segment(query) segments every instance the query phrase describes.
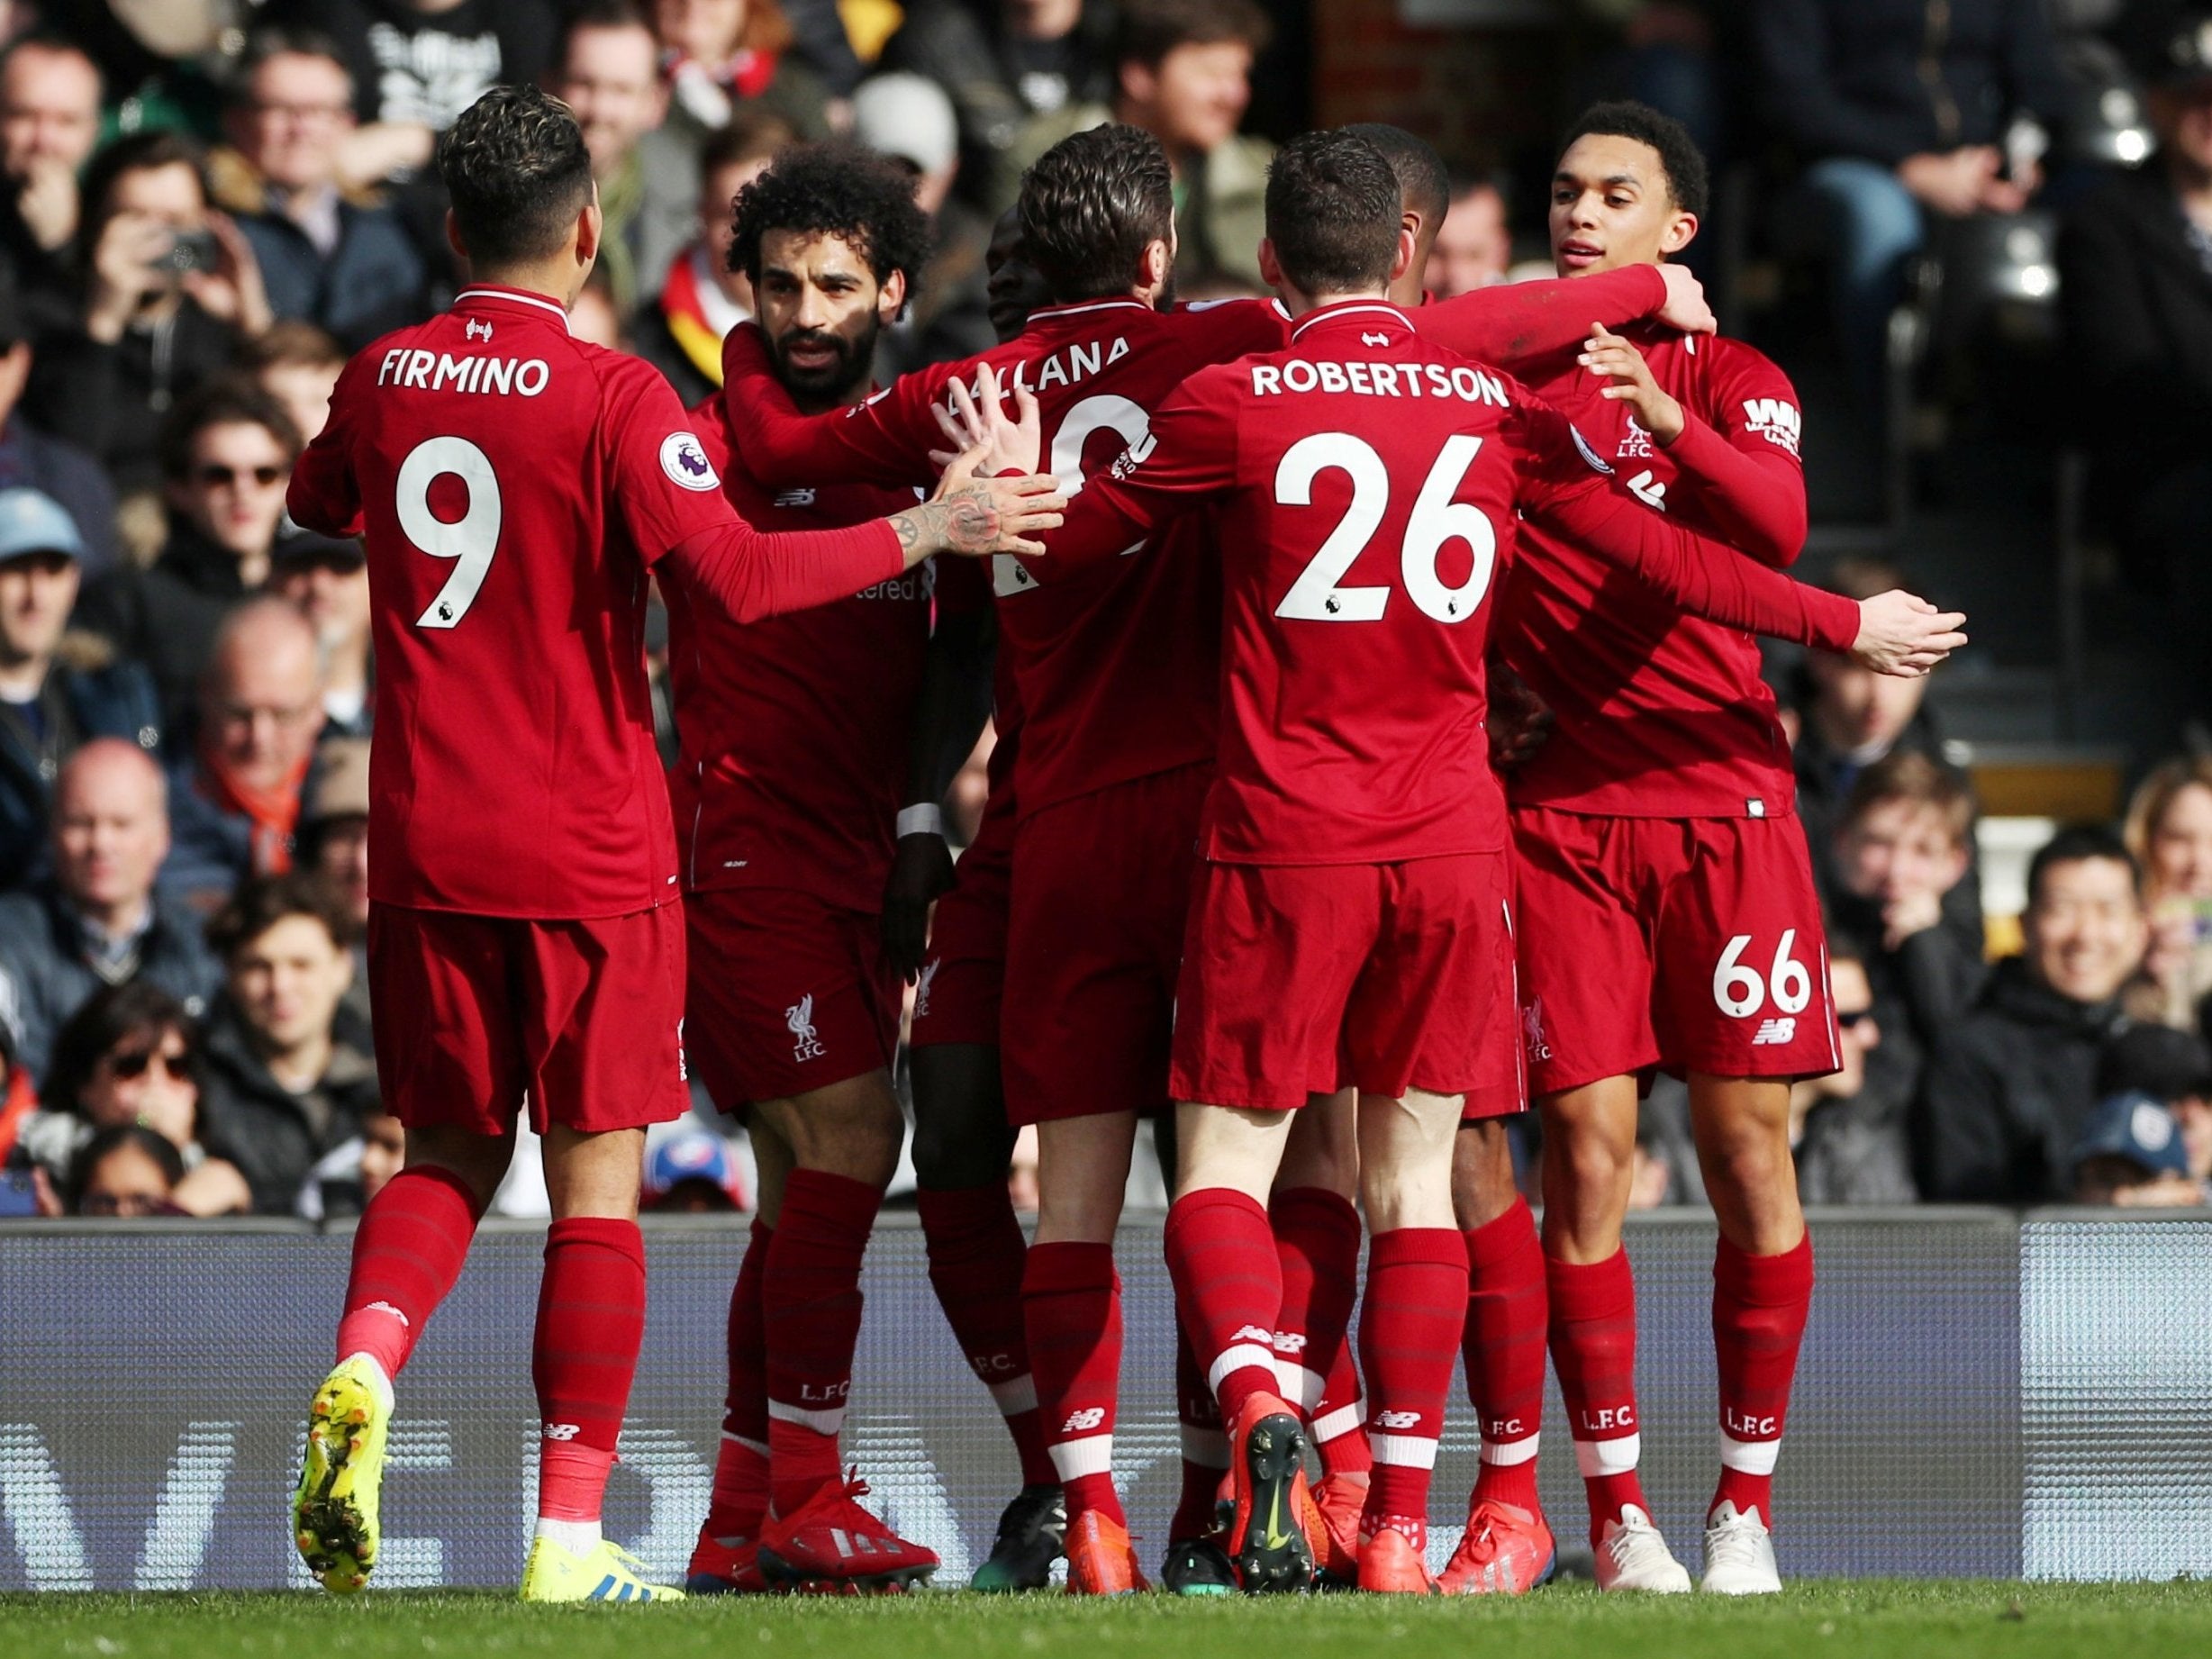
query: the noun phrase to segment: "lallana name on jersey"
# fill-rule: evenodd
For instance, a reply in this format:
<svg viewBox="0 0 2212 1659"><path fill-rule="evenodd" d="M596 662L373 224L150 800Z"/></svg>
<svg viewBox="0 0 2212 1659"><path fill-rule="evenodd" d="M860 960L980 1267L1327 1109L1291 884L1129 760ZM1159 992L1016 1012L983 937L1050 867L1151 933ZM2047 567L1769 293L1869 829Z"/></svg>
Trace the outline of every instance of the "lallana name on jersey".
<svg viewBox="0 0 2212 1659"><path fill-rule="evenodd" d="M1038 394L1052 388L1080 384L1131 352L1128 339L1118 336L1110 342L1099 340L1077 341L1040 359L1020 359L1013 365L1011 376L1002 376L1000 389L1001 401L1010 401L1017 389ZM947 408L951 407L948 391L944 400ZM977 388L972 382L968 389L974 393Z"/></svg>
<svg viewBox="0 0 2212 1659"><path fill-rule="evenodd" d="M460 357L418 349L396 348L384 353L376 385L442 392L531 396L539 395L549 382L549 367L543 358L519 359L471 355Z"/></svg>
<svg viewBox="0 0 2212 1659"><path fill-rule="evenodd" d="M1255 364L1251 370L1253 394L1266 395L1291 393L1352 394L1369 396L1450 398L1508 408L1509 404L1502 381L1491 375L1465 366L1451 367L1437 363L1396 365L1369 361L1311 361L1295 358L1281 364Z"/></svg>

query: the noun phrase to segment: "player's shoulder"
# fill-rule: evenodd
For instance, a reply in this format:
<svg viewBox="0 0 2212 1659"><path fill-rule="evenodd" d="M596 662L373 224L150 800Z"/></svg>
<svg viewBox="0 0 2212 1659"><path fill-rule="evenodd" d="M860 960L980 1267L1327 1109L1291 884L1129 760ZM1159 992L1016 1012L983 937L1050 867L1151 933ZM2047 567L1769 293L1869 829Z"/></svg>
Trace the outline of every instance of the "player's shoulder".
<svg viewBox="0 0 2212 1659"><path fill-rule="evenodd" d="M1290 318L1279 302L1272 298L1230 297L1180 304L1160 314L1162 331L1170 339L1228 345L1247 350L1265 349L1287 341Z"/></svg>

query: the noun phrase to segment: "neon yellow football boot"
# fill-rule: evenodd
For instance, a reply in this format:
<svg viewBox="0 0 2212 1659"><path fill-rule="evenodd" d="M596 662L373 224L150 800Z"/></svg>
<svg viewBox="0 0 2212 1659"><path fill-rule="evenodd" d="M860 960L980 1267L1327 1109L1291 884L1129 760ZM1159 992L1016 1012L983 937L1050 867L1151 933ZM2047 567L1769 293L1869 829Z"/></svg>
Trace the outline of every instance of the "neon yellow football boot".
<svg viewBox="0 0 2212 1659"><path fill-rule="evenodd" d="M329 1591L347 1595L363 1589L375 1564L379 1537L378 1498L392 1407L390 1385L372 1362L358 1355L339 1364L318 1388L311 1404L303 1468L294 1503L295 1537L303 1559Z"/></svg>
<svg viewBox="0 0 2212 1659"><path fill-rule="evenodd" d="M623 1603L684 1600L684 1592L679 1589L646 1582L644 1564L610 1541L603 1539L590 1551L581 1555L544 1536L533 1537L519 1592L521 1601L535 1603L595 1601Z"/></svg>

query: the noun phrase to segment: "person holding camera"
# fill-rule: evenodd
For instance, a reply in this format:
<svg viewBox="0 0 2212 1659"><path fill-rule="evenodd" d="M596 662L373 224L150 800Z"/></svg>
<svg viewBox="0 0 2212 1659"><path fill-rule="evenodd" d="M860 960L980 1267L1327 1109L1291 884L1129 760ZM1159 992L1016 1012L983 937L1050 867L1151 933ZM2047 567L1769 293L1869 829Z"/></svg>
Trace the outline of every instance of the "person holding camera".
<svg viewBox="0 0 2212 1659"><path fill-rule="evenodd" d="M273 318L252 249L228 218L210 211L204 155L191 140L172 132L143 132L115 140L95 155L84 184L85 220L77 240L83 295L76 325L55 334L36 360L28 403L45 429L87 449L106 466L122 493L156 483L157 434L170 407L228 362L240 341L260 332Z"/></svg>

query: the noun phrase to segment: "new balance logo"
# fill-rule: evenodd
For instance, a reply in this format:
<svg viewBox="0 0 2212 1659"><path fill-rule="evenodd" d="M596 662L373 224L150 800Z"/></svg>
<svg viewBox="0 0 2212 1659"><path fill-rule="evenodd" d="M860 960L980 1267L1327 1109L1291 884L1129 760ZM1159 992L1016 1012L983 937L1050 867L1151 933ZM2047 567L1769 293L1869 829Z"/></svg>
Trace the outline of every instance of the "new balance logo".
<svg viewBox="0 0 2212 1659"><path fill-rule="evenodd" d="M1781 1017L1763 1020L1752 1039L1752 1046L1772 1046L1786 1045L1794 1038L1797 1021L1793 1017Z"/></svg>
<svg viewBox="0 0 2212 1659"><path fill-rule="evenodd" d="M1386 1410L1377 1414L1375 1420L1376 1428L1392 1430L1405 1430L1419 1428L1421 1419L1419 1412L1398 1410Z"/></svg>
<svg viewBox="0 0 2212 1659"><path fill-rule="evenodd" d="M1745 401L1744 409L1748 429L1794 456L1800 453L1802 422L1801 412L1784 400L1771 398L1755 398Z"/></svg>
<svg viewBox="0 0 2212 1659"><path fill-rule="evenodd" d="M817 490L811 487L801 487L783 491L774 498L773 506L779 508L802 508L814 506L817 499Z"/></svg>
<svg viewBox="0 0 2212 1659"><path fill-rule="evenodd" d="M382 1312L396 1319L403 1328L411 1328L411 1323L404 1312L395 1306L385 1301L378 1301L367 1304L363 1310Z"/></svg>
<svg viewBox="0 0 2212 1659"><path fill-rule="evenodd" d="M493 325L487 321L471 319L465 324L465 337L469 340L480 339L487 342L492 340L494 331Z"/></svg>
<svg viewBox="0 0 2212 1659"><path fill-rule="evenodd" d="M786 1010L786 1026L795 1038L793 1055L794 1062L803 1062L820 1057L825 1052L812 1020L814 999L809 993L796 1004Z"/></svg>
<svg viewBox="0 0 2212 1659"><path fill-rule="evenodd" d="M1654 473L1647 468L1626 482L1625 487L1647 505L1659 512L1664 512L1667 485L1664 482L1655 482Z"/></svg>
<svg viewBox="0 0 2212 1659"><path fill-rule="evenodd" d="M1232 1338L1233 1344L1249 1341L1272 1347L1275 1339L1275 1333L1268 1329L1247 1324L1237 1330Z"/></svg>
<svg viewBox="0 0 2212 1659"><path fill-rule="evenodd" d="M1272 1346L1276 1352L1287 1355L1302 1354L1308 1346L1307 1335L1301 1333L1277 1331L1272 1337Z"/></svg>
<svg viewBox="0 0 2212 1659"><path fill-rule="evenodd" d="M1105 1408L1096 1406L1080 1409L1070 1414L1063 1424L1061 1431L1064 1435L1083 1432L1098 1428L1102 1424L1105 1415Z"/></svg>
<svg viewBox="0 0 2212 1659"><path fill-rule="evenodd" d="M941 965L941 959L933 959L922 967L917 984L912 1018L919 1020L929 1016L932 983Z"/></svg>
<svg viewBox="0 0 2212 1659"><path fill-rule="evenodd" d="M559 1423L548 1423L542 1426L542 1438L564 1442L575 1439L580 1432L580 1425Z"/></svg>

